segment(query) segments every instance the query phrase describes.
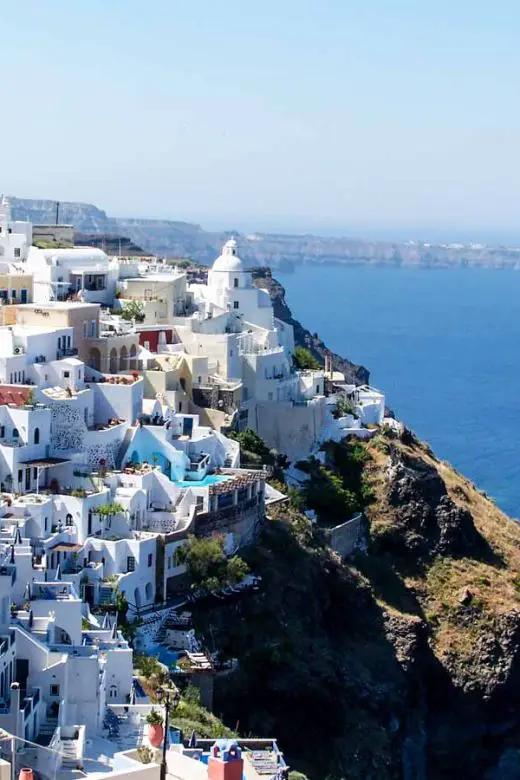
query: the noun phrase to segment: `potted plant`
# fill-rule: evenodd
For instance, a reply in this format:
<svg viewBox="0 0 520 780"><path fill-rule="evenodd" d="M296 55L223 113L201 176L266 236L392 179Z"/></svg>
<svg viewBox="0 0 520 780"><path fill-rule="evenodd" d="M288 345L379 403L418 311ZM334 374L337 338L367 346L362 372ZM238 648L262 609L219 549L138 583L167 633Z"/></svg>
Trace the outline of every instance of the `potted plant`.
<svg viewBox="0 0 520 780"><path fill-rule="evenodd" d="M149 727L148 732L148 737L150 744L154 747L159 747L162 743L164 735L163 723L163 719L160 713L153 708L149 713L146 718Z"/></svg>

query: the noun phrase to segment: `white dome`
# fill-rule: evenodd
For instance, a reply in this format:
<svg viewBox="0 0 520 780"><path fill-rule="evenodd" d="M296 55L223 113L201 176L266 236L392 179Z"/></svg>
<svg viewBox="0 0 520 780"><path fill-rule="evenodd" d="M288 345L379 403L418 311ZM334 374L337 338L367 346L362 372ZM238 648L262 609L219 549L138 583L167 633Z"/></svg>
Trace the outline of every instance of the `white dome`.
<svg viewBox="0 0 520 780"><path fill-rule="evenodd" d="M212 271L229 272L241 272L244 270L242 262L237 253L237 243L235 239L229 239L223 247L222 253L215 261L212 267Z"/></svg>

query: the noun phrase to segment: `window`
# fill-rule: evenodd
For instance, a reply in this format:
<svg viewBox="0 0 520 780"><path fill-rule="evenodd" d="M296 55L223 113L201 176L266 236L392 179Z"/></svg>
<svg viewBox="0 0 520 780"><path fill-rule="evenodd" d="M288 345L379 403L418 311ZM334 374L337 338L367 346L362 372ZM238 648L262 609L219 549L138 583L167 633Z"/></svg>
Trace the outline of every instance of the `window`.
<svg viewBox="0 0 520 780"><path fill-rule="evenodd" d="M116 685L110 685L109 692L109 698L117 698L118 693Z"/></svg>
<svg viewBox="0 0 520 780"><path fill-rule="evenodd" d="M21 483L23 478L23 470L19 469L21 470L18 470L18 482Z"/></svg>
<svg viewBox="0 0 520 780"><path fill-rule="evenodd" d="M63 378L70 378L70 371L64 371L63 374Z"/></svg>
<svg viewBox="0 0 520 780"><path fill-rule="evenodd" d="M70 348L71 346L71 337L69 336L67 336L67 348Z"/></svg>
<svg viewBox="0 0 520 780"><path fill-rule="evenodd" d="M90 333L91 337L95 337L96 335L96 320L92 320L91 323L90 329Z"/></svg>
<svg viewBox="0 0 520 780"><path fill-rule="evenodd" d="M127 572L131 572L135 571L135 565L136 561L134 556L128 556L127 559Z"/></svg>
<svg viewBox="0 0 520 780"><path fill-rule="evenodd" d="M6 426L2 425L0 427L0 436L2 439L5 435L5 427Z"/></svg>
<svg viewBox="0 0 520 780"><path fill-rule="evenodd" d="M19 438L19 433L18 429L14 428L12 434L13 438Z"/></svg>
<svg viewBox="0 0 520 780"><path fill-rule="evenodd" d="M21 255L21 249L19 248L15 248L14 251L14 257L15 257L19 258Z"/></svg>
<svg viewBox="0 0 520 780"><path fill-rule="evenodd" d="M33 479L37 479L38 475L38 471L37 467L34 467L33 470Z"/></svg>
<svg viewBox="0 0 520 780"><path fill-rule="evenodd" d="M73 519L71 514L70 513L66 515L65 521L65 525L69 527L73 526Z"/></svg>
<svg viewBox="0 0 520 780"><path fill-rule="evenodd" d="M172 557L170 556L168 556L167 563L167 568L170 569L171 569L172 565Z"/></svg>
<svg viewBox="0 0 520 780"><path fill-rule="evenodd" d="M153 554L149 553L151 554L148 554L148 567L152 567L153 559Z"/></svg>
<svg viewBox="0 0 520 780"><path fill-rule="evenodd" d="M235 310L239 308L239 303L238 301L234 301L233 305Z"/></svg>
<svg viewBox="0 0 520 780"><path fill-rule="evenodd" d="M51 684L50 687L50 696L56 697L59 696L60 692L60 688L59 684Z"/></svg>
<svg viewBox="0 0 520 780"><path fill-rule="evenodd" d="M40 432L38 427L36 427L34 431L34 444L39 444L40 440Z"/></svg>
<svg viewBox="0 0 520 780"><path fill-rule="evenodd" d="M238 288L239 284L239 279L235 277L234 280L234 288Z"/></svg>
<svg viewBox="0 0 520 780"><path fill-rule="evenodd" d="M46 516L44 519L44 530L47 531L48 529L48 519Z"/></svg>
<svg viewBox="0 0 520 780"><path fill-rule="evenodd" d="M233 357L233 350L230 350L229 355L231 357Z"/></svg>
<svg viewBox="0 0 520 780"><path fill-rule="evenodd" d="M179 413L182 412L182 402L179 402L178 407L179 407L178 410Z"/></svg>
<svg viewBox="0 0 520 780"><path fill-rule="evenodd" d="M316 393L319 394L320 390L320 386L318 385L316 385Z"/></svg>
<svg viewBox="0 0 520 780"><path fill-rule="evenodd" d="M87 337L88 323L89 322L85 321L83 323L83 337L85 338Z"/></svg>

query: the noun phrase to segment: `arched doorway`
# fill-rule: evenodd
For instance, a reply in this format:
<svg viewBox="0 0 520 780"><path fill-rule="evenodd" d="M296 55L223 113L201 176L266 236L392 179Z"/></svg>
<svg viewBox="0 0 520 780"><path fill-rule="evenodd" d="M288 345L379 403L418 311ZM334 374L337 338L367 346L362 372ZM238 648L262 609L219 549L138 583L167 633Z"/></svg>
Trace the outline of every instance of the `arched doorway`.
<svg viewBox="0 0 520 780"><path fill-rule="evenodd" d="M140 592L138 587L136 587L134 591L134 598L135 606L138 610L141 606L141 597Z"/></svg>
<svg viewBox="0 0 520 780"><path fill-rule="evenodd" d="M120 353L119 370L124 371L128 370L128 352L127 347L123 345L121 348Z"/></svg>
<svg viewBox="0 0 520 780"><path fill-rule="evenodd" d="M91 348L89 354L89 365L93 368L99 371L101 367L101 354L99 348Z"/></svg>
<svg viewBox="0 0 520 780"><path fill-rule="evenodd" d="M110 352L109 367L109 373L114 374L118 374L118 358L117 351L114 347Z"/></svg>
<svg viewBox="0 0 520 780"><path fill-rule="evenodd" d="M136 370L137 368L137 348L135 344L132 344L130 348L130 369L132 370Z"/></svg>
<svg viewBox="0 0 520 780"><path fill-rule="evenodd" d="M153 587L151 583L147 583L145 587L145 591L146 599L147 602L151 602L153 598Z"/></svg>

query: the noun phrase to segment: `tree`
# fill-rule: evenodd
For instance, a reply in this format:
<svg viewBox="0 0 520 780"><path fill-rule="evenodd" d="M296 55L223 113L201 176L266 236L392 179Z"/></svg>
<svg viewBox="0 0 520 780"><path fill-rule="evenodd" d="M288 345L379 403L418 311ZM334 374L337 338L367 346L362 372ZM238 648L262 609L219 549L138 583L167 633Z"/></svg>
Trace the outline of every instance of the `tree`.
<svg viewBox="0 0 520 780"><path fill-rule="evenodd" d="M238 584L250 571L244 560L235 554L228 558L224 550L223 538L219 536L205 537L190 536L186 544L179 549L179 559L186 564L191 580L193 589L200 589L207 593L217 591L229 586Z"/></svg>
<svg viewBox="0 0 520 780"><path fill-rule="evenodd" d="M270 450L261 437L252 428L248 428L240 433L235 433L230 437L239 442L243 462L255 465L274 465L276 458L274 452Z"/></svg>
<svg viewBox="0 0 520 780"><path fill-rule="evenodd" d="M296 346L293 355L293 363L295 368L302 370L308 369L313 370L319 370L321 367L319 363L312 354L309 349L300 346Z"/></svg>
<svg viewBox="0 0 520 780"><path fill-rule="evenodd" d="M145 318L143 305L140 301L136 301L132 300L125 303L122 310L121 314L121 318L127 321L135 320L137 322L143 322Z"/></svg>

